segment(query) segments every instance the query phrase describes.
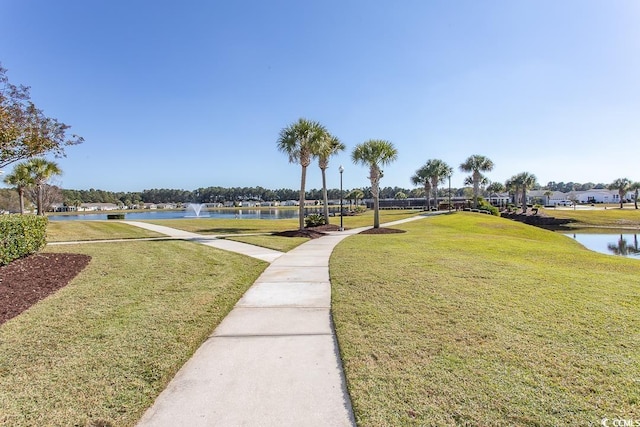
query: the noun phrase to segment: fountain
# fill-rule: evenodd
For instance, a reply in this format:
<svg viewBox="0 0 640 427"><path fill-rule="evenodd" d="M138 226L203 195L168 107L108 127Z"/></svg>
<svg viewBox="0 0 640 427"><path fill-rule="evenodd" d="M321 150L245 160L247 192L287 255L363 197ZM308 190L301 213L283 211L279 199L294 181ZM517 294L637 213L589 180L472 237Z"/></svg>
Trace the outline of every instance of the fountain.
<svg viewBox="0 0 640 427"><path fill-rule="evenodd" d="M185 213L185 217L197 217L195 218L204 217L209 217L209 214L207 213L205 204L189 203L186 207Z"/></svg>

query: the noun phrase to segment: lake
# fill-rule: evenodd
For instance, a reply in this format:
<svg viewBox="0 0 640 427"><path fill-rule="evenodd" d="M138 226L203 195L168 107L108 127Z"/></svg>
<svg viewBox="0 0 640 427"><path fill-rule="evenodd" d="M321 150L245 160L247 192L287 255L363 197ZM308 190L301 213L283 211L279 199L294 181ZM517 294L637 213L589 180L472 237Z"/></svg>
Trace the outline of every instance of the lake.
<svg viewBox="0 0 640 427"><path fill-rule="evenodd" d="M577 241L588 249L605 254L623 256L640 259L640 248L638 234L632 233L600 234L578 233L564 234Z"/></svg>
<svg viewBox="0 0 640 427"><path fill-rule="evenodd" d="M161 210L152 210L141 212L135 212L125 213L125 220L147 220L170 219L222 218L223 219L285 219L298 218L298 210L290 209L235 209L237 210L229 209L222 210L214 209L202 211L199 217L185 211L181 211L171 210L167 211ZM103 213L88 213L69 215L51 215L47 218L52 221L83 220L107 220L107 212Z"/></svg>

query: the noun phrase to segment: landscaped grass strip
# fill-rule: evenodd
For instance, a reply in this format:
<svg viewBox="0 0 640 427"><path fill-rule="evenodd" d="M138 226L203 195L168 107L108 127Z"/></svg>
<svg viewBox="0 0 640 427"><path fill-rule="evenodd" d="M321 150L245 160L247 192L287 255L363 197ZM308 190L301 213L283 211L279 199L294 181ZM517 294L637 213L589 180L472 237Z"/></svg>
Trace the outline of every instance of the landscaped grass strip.
<svg viewBox="0 0 640 427"><path fill-rule="evenodd" d="M180 368L226 315L266 266L264 262L190 242L174 241L130 242L50 247L48 251L84 253L93 257L88 267L67 286L0 327L0 426L85 426L89 421L104 420L115 426L133 426Z"/></svg>
<svg viewBox="0 0 640 427"><path fill-rule="evenodd" d="M479 214L461 213L430 218L396 227L406 230L407 234L359 235L342 241L331 257L333 313L348 386L359 426L484 425L600 425L602 418L639 419L640 415L640 261L590 252L565 236L515 222Z"/></svg>
<svg viewBox="0 0 640 427"><path fill-rule="evenodd" d="M115 221L71 220L65 221L49 221L47 228L47 242L77 241L144 238L155 237L163 237L164 235L137 227Z"/></svg>

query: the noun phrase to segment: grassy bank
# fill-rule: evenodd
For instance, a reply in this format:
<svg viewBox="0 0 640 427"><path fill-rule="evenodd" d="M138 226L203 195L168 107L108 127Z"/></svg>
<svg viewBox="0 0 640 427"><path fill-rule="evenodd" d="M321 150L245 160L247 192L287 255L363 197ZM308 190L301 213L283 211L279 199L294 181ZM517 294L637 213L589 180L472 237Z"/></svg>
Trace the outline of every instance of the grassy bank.
<svg viewBox="0 0 640 427"><path fill-rule="evenodd" d="M548 215L558 218L569 219L574 219L575 223L569 225L578 228L595 227L616 228L640 229L640 210L637 210L632 207L626 207L623 209L616 208L600 209L578 209L574 210L564 209L544 209L543 212Z"/></svg>
<svg viewBox="0 0 640 427"><path fill-rule="evenodd" d="M131 242L116 244L98 244L49 247L47 251L83 253L93 256L91 263L71 284L0 327L0 426L85 426L89 420L107 420L115 426L133 426L176 372L228 312L266 266L264 262L193 243L177 241Z"/></svg>
<svg viewBox="0 0 640 427"><path fill-rule="evenodd" d="M359 426L451 425L600 425L601 418L640 418L640 289L638 261L592 253L566 237L515 222L483 215L461 213L426 219L396 227L406 230L407 234L359 235L341 242L331 257L333 311L348 385Z"/></svg>

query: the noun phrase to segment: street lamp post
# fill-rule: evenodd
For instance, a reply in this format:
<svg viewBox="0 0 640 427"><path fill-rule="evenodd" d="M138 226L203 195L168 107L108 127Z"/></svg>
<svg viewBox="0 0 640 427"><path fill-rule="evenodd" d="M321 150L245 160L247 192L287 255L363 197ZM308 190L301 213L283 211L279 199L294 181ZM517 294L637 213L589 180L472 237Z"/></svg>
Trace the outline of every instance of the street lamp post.
<svg viewBox="0 0 640 427"><path fill-rule="evenodd" d="M343 224L343 182L342 178L343 178L344 167L341 165L339 166L340 180L340 226L339 231L344 231Z"/></svg>

